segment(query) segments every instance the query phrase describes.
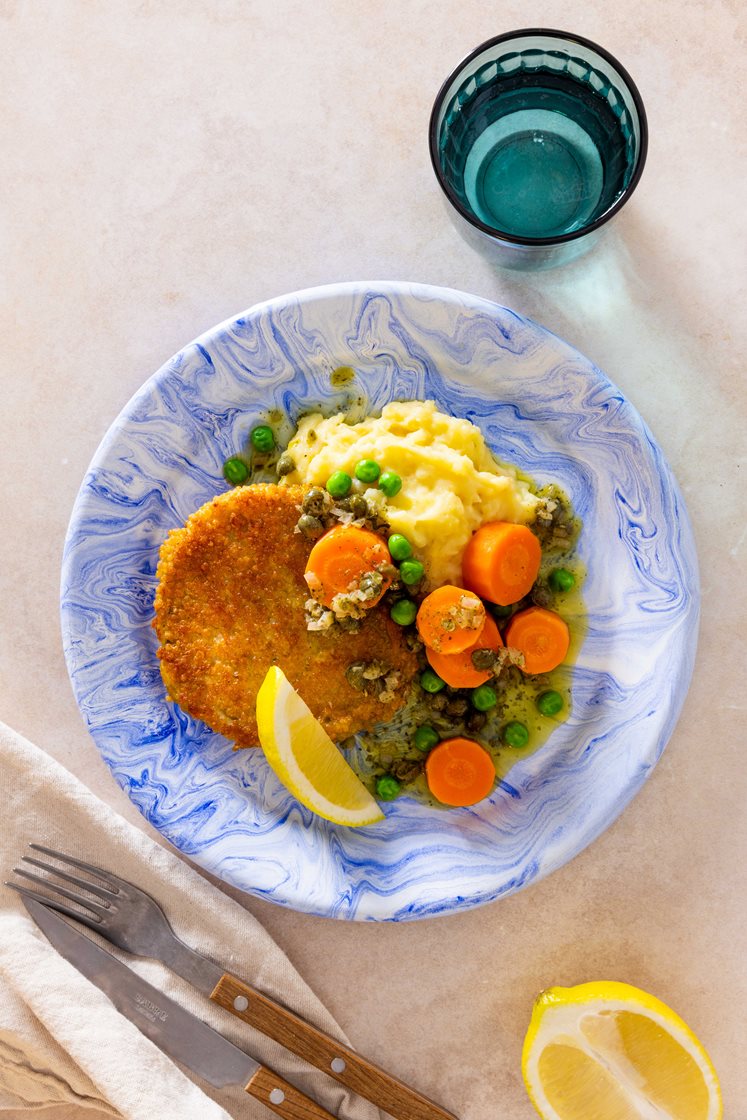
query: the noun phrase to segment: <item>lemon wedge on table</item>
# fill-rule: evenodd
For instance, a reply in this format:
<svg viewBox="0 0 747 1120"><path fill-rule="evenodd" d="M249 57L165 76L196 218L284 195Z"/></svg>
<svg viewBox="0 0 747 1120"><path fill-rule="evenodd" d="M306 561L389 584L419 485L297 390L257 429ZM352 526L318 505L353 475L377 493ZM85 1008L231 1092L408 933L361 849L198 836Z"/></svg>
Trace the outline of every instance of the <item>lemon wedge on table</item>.
<svg viewBox="0 0 747 1120"><path fill-rule="evenodd" d="M702 1045L681 1018L658 999L628 984L600 980L570 988L552 988L542 992L536 1001L523 1047L522 1070L528 1093L543 1120L719 1120L722 1116L721 1096L716 1073Z"/></svg>
<svg viewBox="0 0 747 1120"><path fill-rule="evenodd" d="M337 747L279 668L270 667L257 695L256 710L260 743L269 764L283 784L303 805L333 823L354 827L366 825L385 819L380 807L346 761Z"/></svg>

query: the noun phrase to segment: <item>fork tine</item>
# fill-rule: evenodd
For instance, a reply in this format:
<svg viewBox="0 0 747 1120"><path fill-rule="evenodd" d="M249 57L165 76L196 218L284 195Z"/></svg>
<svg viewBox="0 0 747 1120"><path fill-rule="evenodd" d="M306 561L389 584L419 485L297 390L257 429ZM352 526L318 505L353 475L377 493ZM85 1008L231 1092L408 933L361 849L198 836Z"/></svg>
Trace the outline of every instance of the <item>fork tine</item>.
<svg viewBox="0 0 747 1120"><path fill-rule="evenodd" d="M6 880L5 885L22 895L26 896L77 920L93 929L97 928L101 923L100 919L77 911L54 899L19 884Z"/></svg>
<svg viewBox="0 0 747 1120"><path fill-rule="evenodd" d="M80 897L64 887L52 882L46 878L17 867L12 870L17 874L64 897L97 915L100 923L106 917L107 909L95 902Z"/></svg>
<svg viewBox="0 0 747 1120"><path fill-rule="evenodd" d="M105 889L79 877L71 875L49 863L24 855L22 861L49 872L70 883L96 895L105 900L116 897L115 892ZM50 881L50 888L55 889L56 885Z"/></svg>
<svg viewBox="0 0 747 1120"><path fill-rule="evenodd" d="M113 892L117 894L118 884L126 884L126 882L113 873L53 849L34 843L30 843L29 848L52 857L63 863L73 866L97 876L102 882L109 885Z"/></svg>

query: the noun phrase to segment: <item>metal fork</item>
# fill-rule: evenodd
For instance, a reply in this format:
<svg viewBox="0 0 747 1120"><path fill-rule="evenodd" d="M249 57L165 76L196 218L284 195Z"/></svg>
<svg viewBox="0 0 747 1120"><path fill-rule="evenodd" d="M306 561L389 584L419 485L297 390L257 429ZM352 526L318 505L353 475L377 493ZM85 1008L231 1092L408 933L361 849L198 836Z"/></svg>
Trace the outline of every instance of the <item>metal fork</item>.
<svg viewBox="0 0 747 1120"><path fill-rule="evenodd" d="M24 855L21 862L41 869L78 888L77 893L50 879L19 867L13 868L14 873L63 897L57 898L9 881L6 885L71 917L99 933L113 944L130 953L159 960L201 990L211 993L226 971L209 959L194 951L175 934L164 912L154 898L130 882L111 872L42 845L30 843L28 847L97 878L99 884L70 873L32 856ZM61 899L67 899L81 909L74 909ZM87 891L89 898L80 894Z"/></svg>
<svg viewBox="0 0 747 1120"><path fill-rule="evenodd" d="M28 847L90 877L86 878L25 854L21 862L48 873L42 876L21 866L13 869L16 874L54 894L47 894L11 881L7 883L12 889L57 910L92 929L126 952L159 960L227 1010L399 1120L456 1120L451 1113L265 995L226 971L210 959L198 953L178 938L159 904L149 894L114 873L42 845L31 843ZM71 886L65 886L47 876L53 876Z"/></svg>

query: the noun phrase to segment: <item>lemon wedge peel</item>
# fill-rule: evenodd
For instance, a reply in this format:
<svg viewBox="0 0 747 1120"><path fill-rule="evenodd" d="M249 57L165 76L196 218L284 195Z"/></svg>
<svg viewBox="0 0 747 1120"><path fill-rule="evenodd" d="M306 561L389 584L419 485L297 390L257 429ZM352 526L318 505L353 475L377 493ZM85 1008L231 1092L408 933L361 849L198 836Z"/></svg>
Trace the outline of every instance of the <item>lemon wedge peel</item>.
<svg viewBox="0 0 747 1120"><path fill-rule="evenodd" d="M330 822L349 827L362 827L385 819L381 808L357 776L281 670L274 665L268 671L257 695L256 710L260 744L270 766L283 784L303 805Z"/></svg>
<svg viewBox="0 0 747 1120"><path fill-rule="evenodd" d="M614 981L596 981L569 988L556 987L542 991L535 1002L522 1053L522 1072L527 1093L542 1120L587 1120L586 1106L579 1103L583 1111L574 1111L573 1103L559 1112L548 1097L542 1074L542 1059L556 1046L556 1054L578 1055L582 1067L568 1071L566 1088L578 1100L580 1078L591 1072L598 1084L595 1094L595 1120L607 1120L622 1114L616 1110L624 1102L630 1111L625 1113L646 1120L722 1120L723 1107L717 1074L705 1049L687 1024L670 1008L655 997L631 985ZM624 1052L611 1053L609 1046L598 1048L592 1040L595 1034L606 1035L609 1043L618 1016L639 1016L660 1031L670 1057L683 1051L682 1072L691 1080L694 1072L703 1079L695 1094L687 1094L691 1106L687 1112L671 1111L661 1099L654 1101L648 1095L645 1071L636 1069ZM605 1113L602 1095L608 1089L611 1109Z"/></svg>

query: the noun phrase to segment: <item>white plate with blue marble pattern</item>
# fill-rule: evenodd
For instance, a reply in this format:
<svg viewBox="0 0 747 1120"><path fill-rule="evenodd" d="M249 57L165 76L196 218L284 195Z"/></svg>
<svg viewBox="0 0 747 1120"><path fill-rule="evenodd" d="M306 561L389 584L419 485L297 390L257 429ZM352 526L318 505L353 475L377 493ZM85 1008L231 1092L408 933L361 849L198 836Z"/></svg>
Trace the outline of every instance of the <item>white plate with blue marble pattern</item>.
<svg viewBox="0 0 747 1120"><path fill-rule="evenodd" d="M147 381L112 425L94 458L75 503L65 547L62 577L62 636L73 689L94 741L115 778L151 824L182 853L232 886L277 903L319 915L360 920L406 920L460 911L510 894L557 869L595 839L618 815L646 780L672 732L690 680L697 637L699 592L695 549L684 502L663 455L635 409L591 362L552 334L510 310L464 293L419 284L343 283L270 300L213 329L183 349ZM346 830L312 815L281 786L259 751L240 750L165 700L151 624L157 555L167 532L224 488L222 462L246 442L249 429L269 409L278 409L291 421L313 403L333 412L346 403L346 390L330 390L330 371L339 366L355 367L368 412L393 399L434 399L441 409L477 423L494 452L541 483L557 482L565 489L583 523L578 552L587 569L584 591L589 629L573 672L572 713L538 752L517 762L490 798L471 808L438 811L405 797L385 805L386 821L369 828Z"/></svg>

